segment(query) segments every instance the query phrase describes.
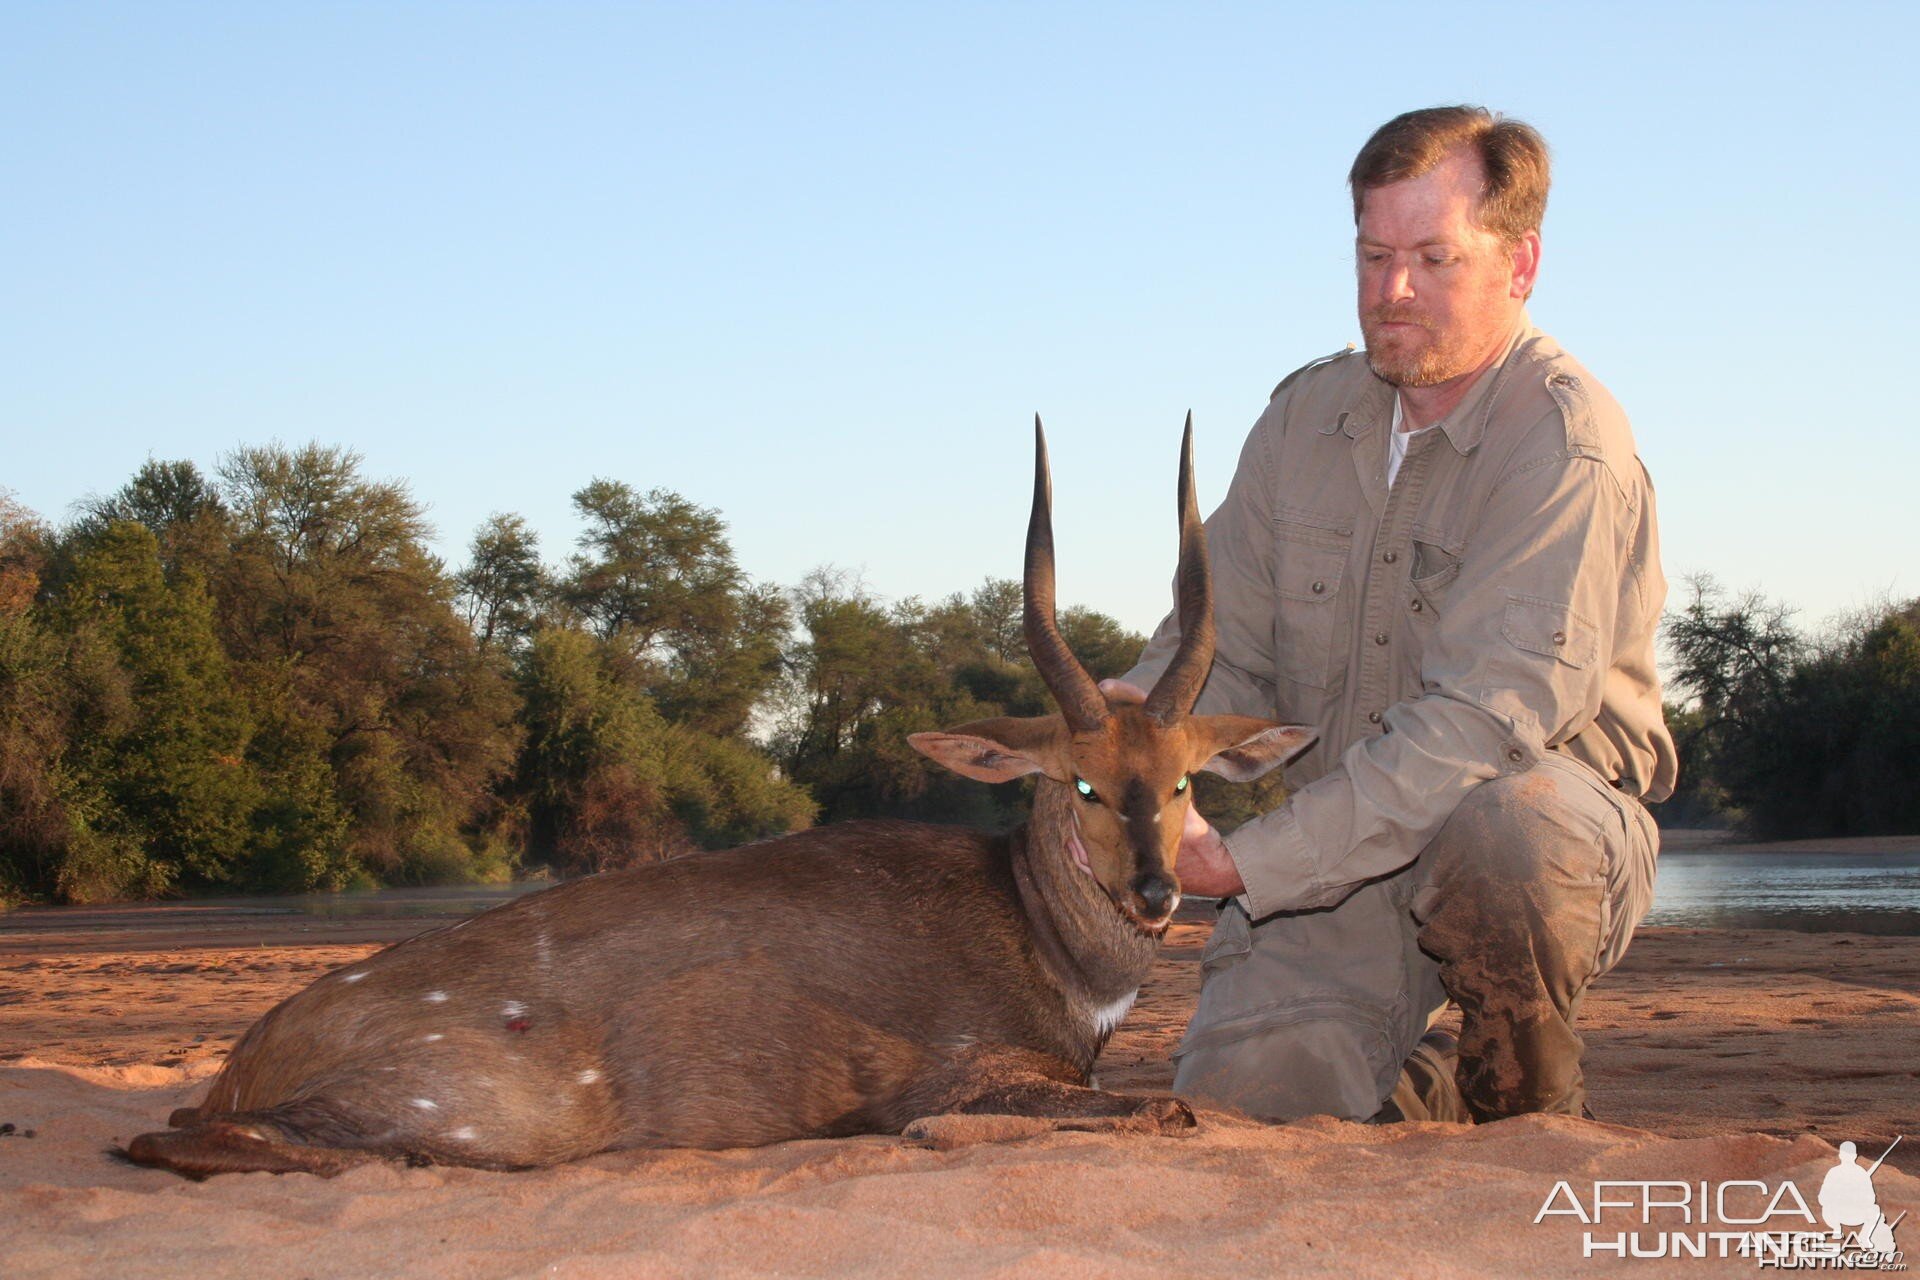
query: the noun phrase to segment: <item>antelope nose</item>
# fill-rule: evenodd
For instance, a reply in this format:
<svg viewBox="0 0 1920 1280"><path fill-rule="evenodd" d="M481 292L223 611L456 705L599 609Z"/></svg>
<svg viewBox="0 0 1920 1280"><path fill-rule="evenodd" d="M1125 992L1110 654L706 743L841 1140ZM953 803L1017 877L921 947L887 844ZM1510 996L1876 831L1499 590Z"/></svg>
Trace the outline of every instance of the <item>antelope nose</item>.
<svg viewBox="0 0 1920 1280"><path fill-rule="evenodd" d="M1166 875L1155 872L1139 875L1131 885L1141 915L1149 919L1156 919L1168 913L1178 897L1177 885Z"/></svg>

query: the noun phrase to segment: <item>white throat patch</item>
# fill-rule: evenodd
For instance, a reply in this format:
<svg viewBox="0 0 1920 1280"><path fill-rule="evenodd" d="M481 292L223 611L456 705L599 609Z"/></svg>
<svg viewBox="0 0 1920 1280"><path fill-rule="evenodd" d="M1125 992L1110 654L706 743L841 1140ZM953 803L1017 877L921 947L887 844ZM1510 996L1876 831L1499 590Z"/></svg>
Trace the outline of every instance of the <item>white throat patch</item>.
<svg viewBox="0 0 1920 1280"><path fill-rule="evenodd" d="M1090 1016L1096 1033L1103 1037L1109 1035L1119 1026L1134 1004L1138 994L1137 989L1107 1005L1093 1010Z"/></svg>

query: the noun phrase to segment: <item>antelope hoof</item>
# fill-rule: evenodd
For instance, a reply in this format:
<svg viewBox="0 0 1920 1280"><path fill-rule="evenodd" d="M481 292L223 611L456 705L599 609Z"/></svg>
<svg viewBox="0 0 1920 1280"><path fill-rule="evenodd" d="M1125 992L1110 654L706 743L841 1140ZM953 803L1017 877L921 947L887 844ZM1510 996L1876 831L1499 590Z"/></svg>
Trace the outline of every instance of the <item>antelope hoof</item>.
<svg viewBox="0 0 1920 1280"><path fill-rule="evenodd" d="M1186 1136L1198 1128L1197 1118L1189 1104L1178 1098L1169 1096L1144 1099L1132 1110L1124 1114L1063 1123L1060 1128L1076 1131L1152 1135L1172 1137Z"/></svg>
<svg viewBox="0 0 1920 1280"><path fill-rule="evenodd" d="M1056 1122L1046 1118L1033 1116L951 1113L921 1117L906 1125L901 1135L908 1143L938 1151L954 1150L976 1145L1017 1141L1037 1136L1059 1127Z"/></svg>

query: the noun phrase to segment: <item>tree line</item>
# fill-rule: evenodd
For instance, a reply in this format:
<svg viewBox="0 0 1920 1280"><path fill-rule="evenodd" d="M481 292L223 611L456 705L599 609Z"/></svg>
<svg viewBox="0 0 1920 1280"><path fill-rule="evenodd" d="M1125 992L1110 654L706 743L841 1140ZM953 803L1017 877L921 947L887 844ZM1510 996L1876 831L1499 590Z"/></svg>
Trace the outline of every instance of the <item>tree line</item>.
<svg viewBox="0 0 1920 1280"><path fill-rule="evenodd" d="M999 579L933 603L880 601L850 575L820 569L791 591L751 580L736 561L721 515L670 491L596 478L571 496L584 527L569 554L550 563L524 518L495 514L473 537L465 565L451 570L427 550L428 524L404 484L369 477L353 452L319 445L238 448L208 476L190 462L150 461L120 489L57 527L0 495L0 900L90 901L212 891L297 891L498 879L543 866L567 876L780 834L819 820L882 814L1004 824L1019 799L940 774L905 745L906 734L988 715L1043 713L1050 705L1021 642L1019 583ZM1107 616L1072 607L1061 626L1093 672L1125 671L1144 642Z"/></svg>
<svg viewBox="0 0 1920 1280"><path fill-rule="evenodd" d="M933 602L880 600L849 574L821 568L791 589L753 581L737 563L720 514L670 491L596 478L571 496L584 526L569 554L550 563L524 518L498 513L478 529L458 570L431 555L423 512L404 484L368 477L355 453L313 444L238 448L209 476L188 461L149 461L119 490L56 527L0 494L0 899L82 902L186 892L295 891L501 879L541 867L567 876L767 837L820 821L883 815L999 827L1021 808L1020 788L982 788L934 768L906 744L908 734L990 716L1043 714L1053 707L1024 650L1019 583L997 579ZM1786 608L1700 580L1666 625L1683 780L1663 822L1740 822L1760 836L1920 832L1920 601L1871 611L1825 638L1796 631ZM1075 606L1060 616L1063 634L1096 678L1125 672L1145 642L1108 616ZM1200 802L1225 825L1279 802L1282 782L1229 790L1203 775Z"/></svg>
<svg viewBox="0 0 1920 1280"><path fill-rule="evenodd" d="M1668 824L1731 824L1758 838L1779 839L1920 833L1920 598L1861 609L1821 632L1795 626L1793 609L1754 592L1731 594L1704 575L1688 582L1689 601L1667 616L1663 635L1672 666L1670 685L1686 699L1666 709L1681 761L1680 789L1657 813Z"/></svg>

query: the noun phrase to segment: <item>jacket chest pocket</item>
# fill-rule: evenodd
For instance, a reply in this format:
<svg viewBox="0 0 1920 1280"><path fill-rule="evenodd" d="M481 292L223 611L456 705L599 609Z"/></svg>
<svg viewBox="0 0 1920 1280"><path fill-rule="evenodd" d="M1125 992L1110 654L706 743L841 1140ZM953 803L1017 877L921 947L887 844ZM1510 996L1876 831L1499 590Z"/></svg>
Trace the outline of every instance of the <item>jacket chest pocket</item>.
<svg viewBox="0 0 1920 1280"><path fill-rule="evenodd" d="M1413 538L1409 609L1417 622L1436 622L1444 611L1452 585L1461 574L1461 545L1441 534L1416 527Z"/></svg>
<svg viewBox="0 0 1920 1280"><path fill-rule="evenodd" d="M1334 522L1306 524L1282 518L1276 525L1275 588L1277 599L1274 640L1277 676L1285 680L1322 690L1331 687L1337 674L1340 603L1345 592L1351 546L1351 528L1341 528Z"/></svg>

